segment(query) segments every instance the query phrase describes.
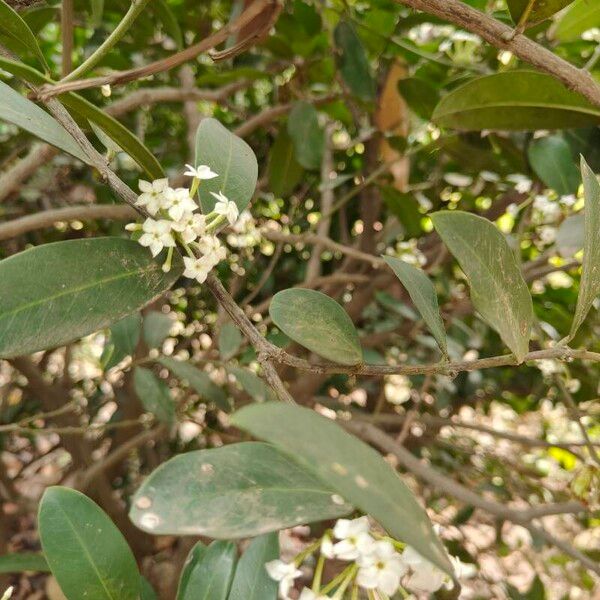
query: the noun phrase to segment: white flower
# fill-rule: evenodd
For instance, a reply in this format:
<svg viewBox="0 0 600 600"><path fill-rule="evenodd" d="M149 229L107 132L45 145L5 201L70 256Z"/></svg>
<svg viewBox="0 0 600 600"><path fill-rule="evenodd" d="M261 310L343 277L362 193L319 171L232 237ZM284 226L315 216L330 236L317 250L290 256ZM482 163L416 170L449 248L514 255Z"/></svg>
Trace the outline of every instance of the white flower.
<svg viewBox="0 0 600 600"><path fill-rule="evenodd" d="M352 520L342 519L338 520L333 530L334 536L340 541L333 545L333 550L336 557L343 560L355 560L370 551L374 542L373 538L369 534L369 524L367 516Z"/></svg>
<svg viewBox="0 0 600 600"><path fill-rule="evenodd" d="M265 567L270 577L279 583L279 592L280 598L287 599L294 580L303 574L301 571L297 569L294 563L286 563L278 559L265 563Z"/></svg>
<svg viewBox="0 0 600 600"><path fill-rule="evenodd" d="M315 594L312 590L308 588L304 588L299 596L299 600L331 600L329 596Z"/></svg>
<svg viewBox="0 0 600 600"><path fill-rule="evenodd" d="M390 596L394 594L399 588L401 578L407 573L408 569L399 553L395 551L394 546L388 541L375 541L372 547L371 552L359 558L358 562L359 568L357 576L357 580L358 585L366 589L376 589Z"/></svg>
<svg viewBox="0 0 600 600"><path fill-rule="evenodd" d="M187 211L184 213L180 220L172 224L172 229L179 233L184 243L188 244L196 239L206 234L206 218L204 215Z"/></svg>
<svg viewBox="0 0 600 600"><path fill-rule="evenodd" d="M219 175L211 170L208 166L204 165L200 165L197 167L193 167L192 165L186 164L187 169L184 174L184 175L195 178L199 180L207 180L215 178L219 176Z"/></svg>
<svg viewBox="0 0 600 600"><path fill-rule="evenodd" d="M215 213L225 216L230 224L233 225L239 217L239 210L235 202L230 200L221 192L218 193L210 192L217 200L214 210Z"/></svg>
<svg viewBox="0 0 600 600"><path fill-rule="evenodd" d="M403 562L411 568L411 573L405 586L416 592L432 593L437 591L443 586L447 579L447 575L424 558L411 547L407 547L401 555Z"/></svg>
<svg viewBox="0 0 600 600"><path fill-rule="evenodd" d="M329 535L325 535L321 541L320 550L320 554L326 558L331 559L335 558L335 554L333 544L331 539Z"/></svg>
<svg viewBox="0 0 600 600"><path fill-rule="evenodd" d="M148 217L142 227L143 233L138 241L142 246L149 247L153 257L156 257L166 247L175 247L176 244L171 231L171 222L167 220L155 220Z"/></svg>
<svg viewBox="0 0 600 600"><path fill-rule="evenodd" d="M196 280L200 283L204 283L213 265L204 260L205 257L199 258L183 257L185 268L183 275L188 278Z"/></svg>
<svg viewBox="0 0 600 600"><path fill-rule="evenodd" d="M226 258L226 250L219 240L216 236L204 236L198 243L198 247L204 256L202 257L208 262L212 262L213 266L222 260Z"/></svg>
<svg viewBox="0 0 600 600"><path fill-rule="evenodd" d="M144 180L139 181L139 188L142 193L135 202L136 205L145 207L151 215L155 215L163 207L167 190L169 190L168 179L164 178L155 180L151 183Z"/></svg>
<svg viewBox="0 0 600 600"><path fill-rule="evenodd" d="M13 586L9 586L11 587L7 588L0 600L8 600L11 598L14 591L14 587Z"/></svg>
<svg viewBox="0 0 600 600"><path fill-rule="evenodd" d="M179 221L186 212L194 212L198 207L194 200L190 197L189 190L185 188L178 188L176 189L168 189L166 193L164 208L166 208L170 217L175 221Z"/></svg>

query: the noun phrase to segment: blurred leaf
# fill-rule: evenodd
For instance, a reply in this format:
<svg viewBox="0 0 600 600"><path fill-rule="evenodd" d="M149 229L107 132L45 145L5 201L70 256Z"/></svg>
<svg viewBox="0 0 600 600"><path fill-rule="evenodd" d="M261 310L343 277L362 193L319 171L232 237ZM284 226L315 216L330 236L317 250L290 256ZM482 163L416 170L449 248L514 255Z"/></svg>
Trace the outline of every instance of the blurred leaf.
<svg viewBox="0 0 600 600"><path fill-rule="evenodd" d="M208 374L188 362L174 359L169 357L160 357L159 362L181 380L188 383L200 396L202 401L214 403L219 408L227 412L231 410L232 406L224 391L213 382Z"/></svg>
<svg viewBox="0 0 600 600"><path fill-rule="evenodd" d="M253 196L258 176L258 166L256 157L251 149L245 141L233 134L218 121L211 118L204 118L198 129L196 139L196 155L195 166L207 165L219 176L210 180L203 181L199 189L199 193L203 211L207 213L212 211L217 201L209 192L222 192L228 199L236 202L240 212L246 208Z"/></svg>
<svg viewBox="0 0 600 600"><path fill-rule="evenodd" d="M133 356L140 338L141 330L141 317L139 313L133 313L113 325L110 329L110 338L107 346L110 350L108 358L104 364L105 371L120 363L126 356Z"/></svg>
<svg viewBox="0 0 600 600"><path fill-rule="evenodd" d="M549 136L533 140L528 149L528 157L533 170L546 186L554 190L561 196L577 193L581 180L581 175L575 163L569 144L560 136Z"/></svg>
<svg viewBox="0 0 600 600"><path fill-rule="evenodd" d="M181 260L176 253L173 269L168 273L163 273L160 261L153 259L147 250L132 240L107 237L65 241L34 247L0 262L0 357L9 358L60 346L106 327L151 302L171 287L182 271Z"/></svg>
<svg viewBox="0 0 600 600"><path fill-rule="evenodd" d="M564 258L571 258L583 248L585 236L585 218L584 214L576 214L565 219L558 229L556 235L556 245L560 255Z"/></svg>
<svg viewBox="0 0 600 600"><path fill-rule="evenodd" d="M101 22L104 11L104 0L90 0L91 15L93 27L97 27Z"/></svg>
<svg viewBox="0 0 600 600"><path fill-rule="evenodd" d="M397 474L378 452L345 431L333 421L317 414L311 409L277 403L252 404L236 412L231 419L233 425L274 444L305 468L334 489L345 499L373 517L394 537L414 547L421 555L446 572L452 574L452 568L443 546L435 534L426 513Z"/></svg>
<svg viewBox="0 0 600 600"><path fill-rule="evenodd" d="M22 553L11 553L0 556L0 574L10 573L33 572L50 572L46 559L42 553L24 552Z"/></svg>
<svg viewBox="0 0 600 600"><path fill-rule="evenodd" d="M553 36L562 42L568 42L578 40L584 32L600 25L600 5L597 1L585 0L576 0L570 8L565 13L559 21L553 31Z"/></svg>
<svg viewBox="0 0 600 600"><path fill-rule="evenodd" d="M169 335L175 321L167 314L157 311L151 311L144 315L143 324L144 340L149 348L160 348L165 340Z"/></svg>
<svg viewBox="0 0 600 600"><path fill-rule="evenodd" d="M134 371L134 386L136 394L142 403L145 409L156 416L158 420L171 426L175 419L175 406L169 389L165 382L159 379L148 369L140 367L136 367Z"/></svg>
<svg viewBox="0 0 600 600"><path fill-rule="evenodd" d="M313 290L296 288L285 290L274 295L269 308L269 313L275 324L290 338L312 351L329 360L346 365L354 365L362 362L362 352L358 335L350 318L341 306L329 296Z"/></svg>
<svg viewBox="0 0 600 600"><path fill-rule="evenodd" d="M183 34L176 17L173 11L166 0L155 0L148 5L154 12L157 18L161 22L164 32L173 39L178 49L182 49L184 45Z"/></svg>
<svg viewBox="0 0 600 600"><path fill-rule="evenodd" d="M595 299L600 293L600 184L596 176L582 157L581 162L581 169L584 186L585 206L584 210L585 226L584 251L582 273L576 310L569 337L571 340L584 321Z"/></svg>
<svg viewBox="0 0 600 600"><path fill-rule="evenodd" d="M343 79L352 94L364 101L372 101L375 96L375 85L366 53L359 36L350 22L341 19L334 32L335 44L339 54L338 66Z"/></svg>
<svg viewBox="0 0 600 600"><path fill-rule="evenodd" d="M265 568L265 563L280 558L279 550L278 533L270 533L254 539L242 555L238 563L228 600L276 600L278 591L277 582L270 578Z"/></svg>
<svg viewBox="0 0 600 600"><path fill-rule="evenodd" d="M507 589L510 600L546 600L546 595L544 585L537 574L534 578L530 588L525 594L520 593L518 590L509 584L507 584Z"/></svg>
<svg viewBox="0 0 600 600"><path fill-rule="evenodd" d="M79 600L84 597L93 600L138 600L140 589L140 577L135 559L122 534L105 513L91 500L79 492L63 487L50 487L44 492L39 509L39 530L43 550L51 570L68 600Z"/></svg>
<svg viewBox="0 0 600 600"><path fill-rule="evenodd" d="M408 193L403 193L396 189L390 186L382 186L381 189L383 199L386 205L389 209L399 220L405 232L405 238L411 238L420 236L422 232L421 220L423 216L419 209L419 204L412 194Z"/></svg>
<svg viewBox="0 0 600 600"><path fill-rule="evenodd" d="M533 318L532 299L514 254L501 233L490 221L475 215L460 211L443 211L431 215L434 226L446 245L455 257L466 276L471 290L471 298L475 307L491 327L495 329L520 363L529 350L529 341Z"/></svg>
<svg viewBox="0 0 600 600"><path fill-rule="evenodd" d="M228 367L227 371L234 376L242 388L257 402L263 402L275 400L274 394L269 386L259 377L251 371L247 369L236 367Z"/></svg>
<svg viewBox="0 0 600 600"><path fill-rule="evenodd" d="M398 82L398 89L412 111L426 121L430 120L435 109L439 101L439 94L436 88L428 82L422 79L413 76L412 78L402 79Z"/></svg>
<svg viewBox="0 0 600 600"><path fill-rule="evenodd" d="M421 270L398 258L384 256L384 259L407 290L413 302L431 331L444 355L448 354L446 334L443 321L440 314L436 292L433 284L427 275Z"/></svg>
<svg viewBox="0 0 600 600"><path fill-rule="evenodd" d="M463 130L517 130L556 129L587 126L600 123L600 109L592 105L582 96L569 90L551 76L532 71L515 70L476 78L447 94L436 107L432 118L439 126Z"/></svg>
<svg viewBox="0 0 600 600"><path fill-rule="evenodd" d="M307 102L296 102L291 111L288 120L287 129L293 143L295 152L294 153L299 164L304 168L316 170L320 169L324 150L325 141L324 132L321 128L318 121L318 114L313 105Z"/></svg>
<svg viewBox="0 0 600 600"><path fill-rule="evenodd" d="M297 525L335 518L349 513L353 508L346 503L336 504L332 499L332 489L277 449L265 443L248 442L228 445L221 448L189 452L172 458L153 471L135 494L129 518L141 529L157 535L198 535L221 539L234 539L255 536Z"/></svg>
<svg viewBox="0 0 600 600"><path fill-rule="evenodd" d="M573 0L535 0L535 3L526 21L529 25L538 23L550 17L564 8L573 2ZM515 24L520 22L520 20L528 6L530 0L507 0L507 2L511 16Z"/></svg>
<svg viewBox="0 0 600 600"><path fill-rule="evenodd" d="M304 170L295 157L294 146L286 128L281 128L277 138L270 150L268 167L269 181L269 186L271 190L276 196L285 197L292 193L302 178Z"/></svg>
<svg viewBox="0 0 600 600"><path fill-rule="evenodd" d="M146 578L141 577L141 581L140 600L158 600L158 596L152 586Z"/></svg>
<svg viewBox="0 0 600 600"><path fill-rule="evenodd" d="M243 340L243 336L239 329L232 322L228 321L223 324L220 330L219 335L218 342L220 354L223 360L228 360L237 354Z"/></svg>

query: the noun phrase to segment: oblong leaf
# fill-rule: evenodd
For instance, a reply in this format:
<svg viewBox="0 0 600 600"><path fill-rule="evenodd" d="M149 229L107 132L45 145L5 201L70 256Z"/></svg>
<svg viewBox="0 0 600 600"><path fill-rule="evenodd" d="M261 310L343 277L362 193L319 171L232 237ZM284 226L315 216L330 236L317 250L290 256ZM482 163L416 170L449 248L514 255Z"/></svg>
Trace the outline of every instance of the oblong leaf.
<svg viewBox="0 0 600 600"><path fill-rule="evenodd" d="M0 120L5 120L58 148L88 164L89 160L72 136L49 114L5 83L0 80L0 95L2 102L0 109Z"/></svg>
<svg viewBox="0 0 600 600"><path fill-rule="evenodd" d="M184 600L188 584L197 566L200 562L207 549L207 547L201 542L197 542L193 547L186 558L186 560L180 576L177 593L176 600Z"/></svg>
<svg viewBox="0 0 600 600"><path fill-rule="evenodd" d="M162 422L171 425L175 419L175 407L168 387L164 382L159 379L148 369L140 367L136 367L134 371L134 386L136 394L147 411L153 414Z"/></svg>
<svg viewBox="0 0 600 600"><path fill-rule="evenodd" d="M289 195L296 187L300 181L304 172L303 168L298 162L295 156L294 146L286 128L282 128L270 151L269 158L268 172L270 189L276 196L283 197Z"/></svg>
<svg viewBox="0 0 600 600"><path fill-rule="evenodd" d="M569 90L551 76L532 71L515 70L477 78L454 90L445 96L436 107L432 119L442 127L464 130L480 130L484 129L505 130L527 130L568 128L595 125L600 122L600 108L593 106L582 96Z"/></svg>
<svg viewBox="0 0 600 600"><path fill-rule="evenodd" d="M165 339L166 339L173 327L174 321L169 315L158 311L151 311L144 315L143 326L143 332L144 340L149 348L157 348L161 347Z"/></svg>
<svg viewBox="0 0 600 600"><path fill-rule="evenodd" d="M182 271L181 259L177 254L173 269L168 273L163 272L159 260L154 260L146 249L131 240L108 237L104 238L73 240L43 245L25 251L0 262L0 357L8 358L62 345L106 327L151 302L171 287Z"/></svg>
<svg viewBox="0 0 600 600"><path fill-rule="evenodd" d="M30 571L33 572L47 572L50 570L47 562L43 554L39 553L28 552L26 553L13 553L0 556L0 573L18 573Z"/></svg>
<svg viewBox="0 0 600 600"><path fill-rule="evenodd" d="M265 568L265 563L279 558L279 545L277 533L271 533L255 538L245 551L238 562L228 600L276 600L278 591L277 582L270 578Z"/></svg>
<svg viewBox="0 0 600 600"><path fill-rule="evenodd" d="M7 4L4 0L0 0L0 34L7 36L10 40L20 48L29 51L37 57L46 71L50 71L43 53L38 44L35 36L25 21L20 17L18 13Z"/></svg>
<svg viewBox="0 0 600 600"><path fill-rule="evenodd" d="M240 385L255 401L259 402L272 401L276 399L270 387L257 375L248 369L237 367L228 367L227 370L230 374L234 376L236 380Z"/></svg>
<svg viewBox="0 0 600 600"><path fill-rule="evenodd" d="M532 299L516 259L515 255L498 229L488 220L472 214L460 211L443 211L431 215L434 227L458 262L469 282L473 304L489 325L499 333L502 339L515 355L520 363L529 350L529 341L533 318Z"/></svg>
<svg viewBox="0 0 600 600"><path fill-rule="evenodd" d="M39 509L39 530L43 550L51 570L68 600L87 598L91 600L138 600L140 589L140 577L135 559L122 534L105 513L91 500L79 492L64 487L50 487L44 492Z"/></svg>
<svg viewBox="0 0 600 600"><path fill-rule="evenodd" d="M579 39L584 32L595 27L600 26L600 3L588 0L576 0L560 19L553 31L554 37L563 42L575 41Z"/></svg>
<svg viewBox="0 0 600 600"><path fill-rule="evenodd" d="M583 178L585 203L584 214L584 249L582 273L576 310L570 334L570 339L574 336L586 317L595 299L600 293L600 184L595 174L582 156L581 163L581 169Z"/></svg>
<svg viewBox="0 0 600 600"><path fill-rule="evenodd" d="M230 200L235 201L240 211L244 210L251 200L255 190L258 176L258 166L255 154L245 141L232 133L217 120L210 118L204 118L197 131L196 142L196 165L207 165L220 176L203 182L198 189L202 208L205 213L212 211L216 203L215 198L209 192L221 192Z"/></svg>
<svg viewBox="0 0 600 600"><path fill-rule="evenodd" d="M154 534L199 535L220 539L232 539L255 536L300 524L340 517L353 509L346 503L337 504L332 498L332 490L277 449L267 444L250 442L230 445L216 449L196 451L177 456L158 467L144 482L135 495L129 517L140 528Z"/></svg>
<svg viewBox="0 0 600 600"><path fill-rule="evenodd" d="M532 142L528 149L528 157L532 168L536 174L549 188L553 189L560 195L576 194L581 182L581 177L576 165L569 145L563 137L555 135L537 139Z"/></svg>
<svg viewBox="0 0 600 600"><path fill-rule="evenodd" d="M525 22L529 25L536 24L550 17L570 4L574 0L536 0L530 13ZM519 23L527 8L530 0L506 0L514 23Z"/></svg>
<svg viewBox="0 0 600 600"><path fill-rule="evenodd" d="M299 164L306 169L319 169L321 165L324 150L325 140L324 132L319 124L317 111L313 105L307 102L302 101L295 103L288 118L287 129L293 143L295 152L295 156Z"/></svg>
<svg viewBox="0 0 600 600"><path fill-rule="evenodd" d="M426 274L421 270L398 258L388 257L383 257L407 290L413 302L431 331L439 346L443 354L447 356L447 339L443 321L440 314L437 297L434 285Z"/></svg>
<svg viewBox="0 0 600 600"><path fill-rule="evenodd" d="M392 467L373 449L345 431L333 421L321 416L309 409L276 403L250 405L236 412L231 419L233 424L257 437L271 442L338 492L342 497L373 517L393 536L414 547L419 553L441 569L451 574L452 568L442 545L435 534L426 513Z"/></svg>
<svg viewBox="0 0 600 600"><path fill-rule="evenodd" d="M141 317L139 313L134 313L115 323L110 329L110 338L103 354L103 358L102 362L105 370L110 369L122 361L125 357L133 355L137 346L141 332Z"/></svg>
<svg viewBox="0 0 600 600"><path fill-rule="evenodd" d="M274 322L288 337L323 357L340 364L351 365L359 364L363 359L358 334L349 316L337 302L325 294L310 289L288 289L275 294L269 308L269 313Z"/></svg>

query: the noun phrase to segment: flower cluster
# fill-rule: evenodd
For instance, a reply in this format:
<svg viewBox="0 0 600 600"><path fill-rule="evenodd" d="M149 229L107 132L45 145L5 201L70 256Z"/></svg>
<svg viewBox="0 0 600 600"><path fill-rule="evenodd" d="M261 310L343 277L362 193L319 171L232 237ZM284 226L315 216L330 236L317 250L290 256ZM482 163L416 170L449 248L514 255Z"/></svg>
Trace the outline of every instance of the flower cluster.
<svg viewBox="0 0 600 600"><path fill-rule="evenodd" d="M209 180L220 176L204 164L197 167L186 165L187 170L184 174L194 179L191 188L170 188L168 179L158 179L152 182L139 181L140 194L135 204L144 208L150 216L142 224L132 223L126 227L129 231L138 232L138 242L143 246L148 248L154 257L158 256L163 250L167 248L167 257L162 269L166 272L170 270L174 248L179 244L184 248L188 256L184 257L185 270L184 276L203 284L213 267L226 257L226 250L216 235L219 226L226 222L232 225L238 220L239 211L235 202L229 199L221 192L209 192L217 200L213 211L208 214L197 213L199 207L193 198L197 191L202 180Z"/></svg>
<svg viewBox="0 0 600 600"><path fill-rule="evenodd" d="M270 577L279 583L279 597L287 600L295 580L303 574L299 568L307 557L319 550L312 586L302 590L298 600L322 600L332 598L341 600L350 588L353 598L358 597L358 590L365 590L371 600L387 600L400 590L405 598L410 597L407 590L417 593L433 593L445 585L451 587L453 583L448 576L411 548L394 539L381 535L371 530L368 517L364 516L353 520L340 519L330 531L302 552L290 563L278 559L268 562L265 567ZM325 562L328 558L351 562L340 574L325 585L321 581ZM455 558L451 558L459 577L462 571L460 561Z"/></svg>

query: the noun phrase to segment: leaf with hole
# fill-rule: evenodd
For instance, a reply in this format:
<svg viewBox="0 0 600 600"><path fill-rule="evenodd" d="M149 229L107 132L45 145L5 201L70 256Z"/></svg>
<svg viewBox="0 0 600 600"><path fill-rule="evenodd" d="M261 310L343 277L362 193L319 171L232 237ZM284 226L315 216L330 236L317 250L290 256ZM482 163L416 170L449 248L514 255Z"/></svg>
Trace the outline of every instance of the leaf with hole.
<svg viewBox="0 0 600 600"><path fill-rule="evenodd" d="M216 203L215 199L210 192L216 193L221 192L230 200L235 202L241 212L247 207L255 191L258 175L258 166L255 154L245 141L232 133L217 120L210 118L204 118L197 131L196 140L196 153L195 166L207 165L219 176L202 182L199 189L199 195L203 211L207 213L213 210Z"/></svg>
<svg viewBox="0 0 600 600"><path fill-rule="evenodd" d="M569 338L572 338L584 321L597 296L600 295L600 184L595 174L590 168L582 156L581 163L581 170L583 179L585 203L584 212L584 248L582 273L576 310Z"/></svg>
<svg viewBox="0 0 600 600"><path fill-rule="evenodd" d="M446 333L439 309L435 287L427 275L421 270L398 258L384 256L384 259L407 290L413 302L431 331L444 355L448 354Z"/></svg>
<svg viewBox="0 0 600 600"><path fill-rule="evenodd" d="M565 88L560 82L548 75L532 71L515 70L476 78L450 92L439 102L431 118L441 127L463 130L518 130L559 129L590 126L600 124L600 108L594 106L582 96Z"/></svg>
<svg viewBox="0 0 600 600"><path fill-rule="evenodd" d="M274 322L288 337L324 358L340 364L351 365L359 364L363 360L359 337L350 317L337 302L325 294L310 289L288 289L275 294L269 308L269 313Z"/></svg>
<svg viewBox="0 0 600 600"><path fill-rule="evenodd" d="M45 491L40 504L38 519L40 536L43 550L51 570L68 600L78 600L82 598L97 600L138 600L140 589L140 577L135 559L122 534L105 513L94 502L78 491L62 487L50 487Z"/></svg>
<svg viewBox="0 0 600 600"><path fill-rule="evenodd" d="M515 255L505 239L496 226L486 219L472 214L460 211L442 211L431 215L434 227L458 262L469 282L473 304L488 324L499 333L502 339L515 355L520 363L529 350L529 342L533 318L533 308L531 296L524 280Z"/></svg>
<svg viewBox="0 0 600 600"><path fill-rule="evenodd" d="M345 431L335 422L319 415L310 409L278 403L252 404L233 414L232 421L233 425L273 444L293 459L303 468L325 482L347 501L373 517L393 536L412 546L423 556L447 573L452 573L452 568L443 546L435 534L427 514L395 471L375 450Z"/></svg>
<svg viewBox="0 0 600 600"><path fill-rule="evenodd" d="M130 513L131 520L143 530L160 535L198 535L221 539L233 539L251 537L301 524L336 518L349 513L353 508L347 504L334 502L332 488L277 449L265 443L248 442L229 445L220 448L190 452L175 457L158 467L144 482L135 495Z"/></svg>
<svg viewBox="0 0 600 600"><path fill-rule="evenodd" d="M9 358L60 346L107 327L131 313L150 303L171 287L182 271L181 259L176 255L172 271L166 273L162 272L161 261L153 259L148 251L137 243L128 239L106 237L58 242L35 247L0 261L0 357Z"/></svg>
<svg viewBox="0 0 600 600"><path fill-rule="evenodd" d="M556 135L535 139L528 148L528 156L530 164L533 170L546 186L554 190L561 196L577 193L581 180L581 176L574 159L569 145L563 137Z"/></svg>
<svg viewBox="0 0 600 600"><path fill-rule="evenodd" d="M136 394L140 400L145 409L156 416L158 420L169 425L173 424L175 417L175 408L171 394L169 389L165 382L157 378L151 370L144 368L136 367L134 371L134 386Z"/></svg>

